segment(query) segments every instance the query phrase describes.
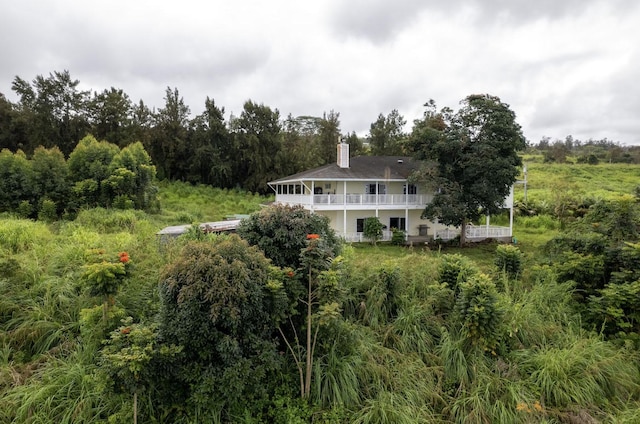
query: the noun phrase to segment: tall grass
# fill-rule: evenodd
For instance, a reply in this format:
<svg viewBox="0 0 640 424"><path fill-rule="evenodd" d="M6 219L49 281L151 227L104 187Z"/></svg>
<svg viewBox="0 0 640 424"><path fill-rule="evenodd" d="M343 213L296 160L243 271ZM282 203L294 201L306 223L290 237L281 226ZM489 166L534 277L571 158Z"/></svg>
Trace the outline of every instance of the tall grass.
<svg viewBox="0 0 640 424"><path fill-rule="evenodd" d="M34 246L48 242L53 237L46 224L22 219L0 219L0 251L5 250L10 253L14 254L28 250Z"/></svg>
<svg viewBox="0 0 640 424"><path fill-rule="evenodd" d="M64 359L50 359L45 366L37 370L27 383L16 387L8 391L3 398L3 406L0 410L0 421L7 422L42 424L52 423L97 423L104 422L108 406L103 384L104 377L99 374L99 370L91 362L92 353L79 350Z"/></svg>

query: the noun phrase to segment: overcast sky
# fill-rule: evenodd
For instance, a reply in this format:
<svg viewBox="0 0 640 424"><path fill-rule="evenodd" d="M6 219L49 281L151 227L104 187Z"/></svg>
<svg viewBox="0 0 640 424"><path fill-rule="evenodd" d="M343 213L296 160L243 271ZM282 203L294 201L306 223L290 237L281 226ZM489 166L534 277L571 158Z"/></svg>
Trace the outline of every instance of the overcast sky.
<svg viewBox="0 0 640 424"><path fill-rule="evenodd" d="M225 117L240 113L246 99L280 110L281 116L320 115L333 110L339 113L342 133L355 131L364 137L380 113L386 115L396 108L408 122L406 130L410 132L412 121L422 115L424 102L434 98L439 108L447 106L457 110L460 100L470 94L485 93L495 95L512 107L527 139L536 144L543 136L562 139L569 134L581 140L606 138L625 144L640 144L640 3L636 0L325 0L216 1L112 0L103 2L62 0L2 0L0 11L0 91L13 101L18 100L10 87L16 75L27 80L56 71L69 70L73 78L80 80L81 88L99 91L113 87L123 89L135 103L141 99L151 107L163 107L166 87L177 88L194 115L201 113L207 96L226 109Z"/></svg>

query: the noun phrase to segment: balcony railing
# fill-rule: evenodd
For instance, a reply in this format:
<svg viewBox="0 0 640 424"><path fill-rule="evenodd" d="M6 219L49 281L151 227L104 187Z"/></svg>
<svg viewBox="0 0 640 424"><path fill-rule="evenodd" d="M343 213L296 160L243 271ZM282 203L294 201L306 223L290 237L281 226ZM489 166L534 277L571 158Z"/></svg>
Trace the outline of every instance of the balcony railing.
<svg viewBox="0 0 640 424"><path fill-rule="evenodd" d="M276 201L280 203L307 205L316 205L396 205L400 206L405 205L425 205L432 200L432 196L428 195L383 194L379 195L371 194L323 194L321 195L276 195Z"/></svg>

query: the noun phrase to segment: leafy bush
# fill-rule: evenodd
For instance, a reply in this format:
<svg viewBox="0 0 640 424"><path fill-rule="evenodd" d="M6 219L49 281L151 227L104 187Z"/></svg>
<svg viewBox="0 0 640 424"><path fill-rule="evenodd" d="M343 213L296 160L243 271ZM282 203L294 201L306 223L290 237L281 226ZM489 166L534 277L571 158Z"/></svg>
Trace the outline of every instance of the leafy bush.
<svg viewBox="0 0 640 424"><path fill-rule="evenodd" d="M162 306L160 317L160 336L167 342L184 347L183 368L176 375L178 387L190 387L187 393L175 393L174 397L184 397L191 410L201 410L209 420L216 411L224 410L224 419L231 419L229 414L240 413L246 408L251 408L253 401L266 396L272 373L279 369L282 358L278 355L273 337L278 322L288 307L287 301L274 295L278 290L279 284L270 284L270 264L259 249L236 236L218 236L213 242L194 242L186 245L178 258L164 270L160 290Z"/></svg>
<svg viewBox="0 0 640 424"><path fill-rule="evenodd" d="M447 284L456 294L458 290L459 285L478 272L477 268L474 265L469 259L459 254L443 254L438 270L438 282Z"/></svg>
<svg viewBox="0 0 640 424"><path fill-rule="evenodd" d="M406 240L406 235L405 231L394 228L392 228L392 236L391 243L395 245L404 245Z"/></svg>
<svg viewBox="0 0 640 424"><path fill-rule="evenodd" d="M512 245L499 245L496 249L496 253L495 264L499 271L505 272L510 278L515 278L521 274L523 265L522 263L523 259L522 252L516 247Z"/></svg>
<svg viewBox="0 0 640 424"><path fill-rule="evenodd" d="M486 351L495 351L500 335L501 320L504 312L498 304L498 297L495 285L487 275L479 273L469 278L469 280L460 284L460 291L456 303L456 318L461 326L464 334L474 347L476 346Z"/></svg>
<svg viewBox="0 0 640 424"><path fill-rule="evenodd" d="M377 217L369 217L364 220L363 229L363 233L365 238L369 239L372 244L375 245L377 241L381 239L383 235L383 225Z"/></svg>
<svg viewBox="0 0 640 424"><path fill-rule="evenodd" d="M57 219L56 204L54 201L46 198L42 200L39 212L38 213L38 219L47 222L52 222Z"/></svg>
<svg viewBox="0 0 640 424"><path fill-rule="evenodd" d="M592 295L596 294L598 290L604 287L605 283L605 273L604 260L603 256L597 256L589 254L583 254L566 251L555 265L556 270L559 282L572 281L575 283L576 294L584 299Z"/></svg>
<svg viewBox="0 0 640 424"><path fill-rule="evenodd" d="M317 214L313 214L299 206L292 206L274 205L254 213L249 218L243 219L237 229L238 235L249 242L249 244L257 246L263 251L266 257L272 260L275 265L282 268L289 267L296 269L300 266L300 251L307 246L306 240L307 234L318 234L333 252L334 256L338 256L341 249L341 245L334 231L331 227L328 218Z"/></svg>

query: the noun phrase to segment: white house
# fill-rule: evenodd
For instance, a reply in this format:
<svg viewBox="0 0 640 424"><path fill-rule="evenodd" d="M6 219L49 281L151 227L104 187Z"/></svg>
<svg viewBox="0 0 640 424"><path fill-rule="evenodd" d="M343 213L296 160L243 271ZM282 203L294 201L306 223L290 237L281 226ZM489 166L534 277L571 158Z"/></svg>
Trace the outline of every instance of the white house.
<svg viewBox="0 0 640 424"><path fill-rule="evenodd" d="M327 216L336 232L348 241L363 241L363 228L364 220L369 217L377 217L385 227L383 239L390 240L392 233L390 229L394 228L406 231L408 240L425 241L431 238L451 239L459 234L459 229L452 228L421 218L421 213L434 196L423 187L409 183L407 178L418 168L419 163L410 157L402 156L367 156L349 157L349 145L341 142L338 146L337 163L327 165L270 182L269 186L275 191L275 204L300 205L311 212ZM467 230L468 241L490 238L495 238L510 241L512 236L513 210L513 189L511 194L505 201L505 207L511 210L510 227L498 227L486 225L478 226L470 225Z"/></svg>

